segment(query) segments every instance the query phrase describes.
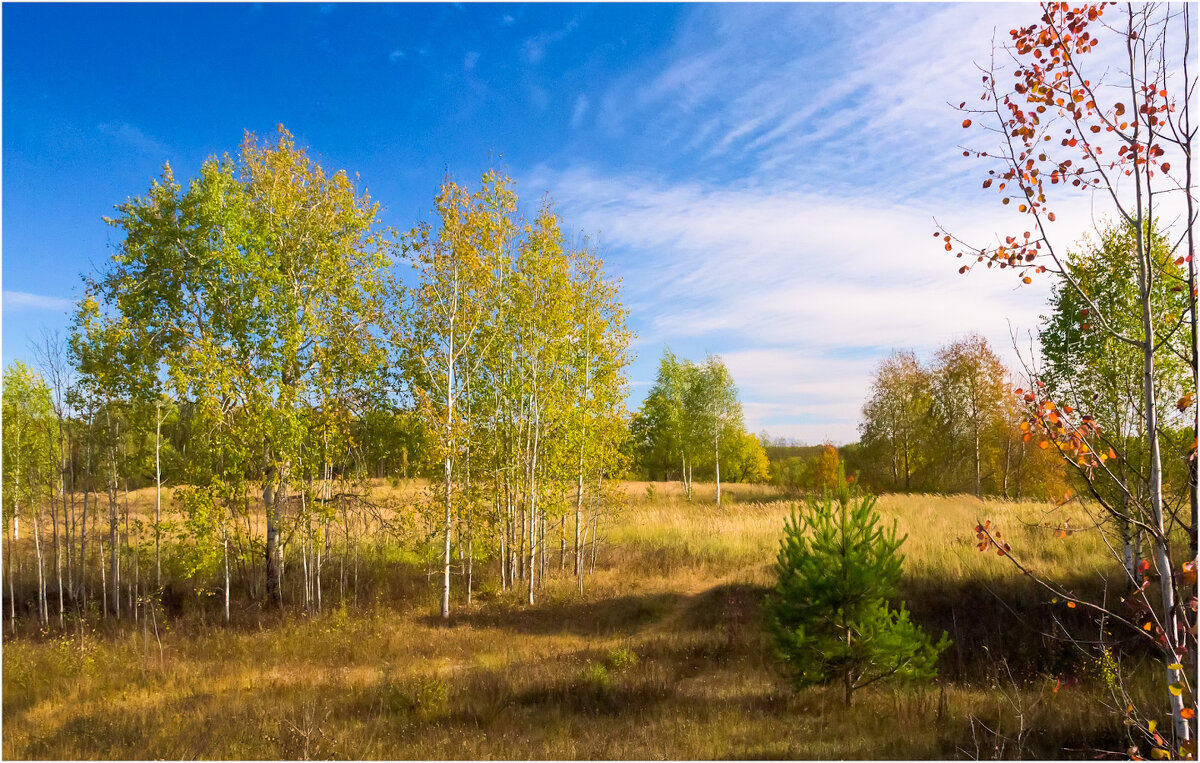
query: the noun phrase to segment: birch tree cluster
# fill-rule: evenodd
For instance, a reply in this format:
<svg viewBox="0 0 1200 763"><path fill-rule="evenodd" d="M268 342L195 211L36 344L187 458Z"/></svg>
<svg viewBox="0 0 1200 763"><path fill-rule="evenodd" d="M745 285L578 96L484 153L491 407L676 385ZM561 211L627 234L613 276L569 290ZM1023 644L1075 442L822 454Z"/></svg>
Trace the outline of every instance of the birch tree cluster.
<svg viewBox="0 0 1200 763"><path fill-rule="evenodd" d="M716 504L721 505L722 468L727 482L766 482L769 478L769 463L763 446L754 435L745 431L742 409L732 376L721 358L710 354L700 365L678 356L667 347L660 361L656 379L641 408L631 419L630 430L642 470L652 479L680 479L687 498L693 497L693 479L696 471L716 482Z"/></svg>
<svg viewBox="0 0 1200 763"><path fill-rule="evenodd" d="M236 156L213 157L185 184L167 166L145 194L120 204L108 222L121 237L105 270L86 277L68 337L49 335L35 349L37 372L17 362L4 371L4 501L8 620L34 615L43 628L74 614L154 619L156 606L192 593L215 598L227 623L237 607L293 605L319 611L332 595L343 601L358 594L357 576L367 557L387 558L387 547L440 548L444 615L449 613L451 572L460 574L469 603L476 561L498 563L502 587L525 585L530 602L549 575L570 569L582 589L612 497L606 480L624 470L626 372L630 337L618 288L589 239L568 237L548 200L530 222L520 217L511 179L488 171L474 190L447 179L435 199L433 220L401 234L381 224L378 204L344 171L328 172L281 127L272 141L248 134ZM415 477L437 477L416 501L379 495L367 478L389 477L395 487ZM129 507L133 490L154 487L153 514Z"/></svg>
<svg viewBox="0 0 1200 763"><path fill-rule="evenodd" d="M954 493L961 492L1010 498L1053 497L1065 486L1065 474L1059 462L1022 436L1019 403L1011 393L1015 378L983 337L972 334L937 349L930 363L922 362L912 350L896 350L878 365L862 411L860 449L863 478L880 490Z"/></svg>
<svg viewBox="0 0 1200 763"><path fill-rule="evenodd" d="M604 480L627 469L621 448L627 428L624 404L630 335L616 285L604 274L602 262L586 239L572 244L548 201L530 222L518 220L516 196L508 179L488 171L475 191L447 180L435 201L436 224L421 224L404 235L402 253L416 274L410 285L394 284L392 294L399 309L388 330L403 378L429 431L442 471L437 497L442 523L442 616L449 616L454 537L465 562L466 601L470 602L477 542L499 561L502 588L522 586L530 604L547 577L557 539L560 571L569 565L582 590L589 541L594 559L601 509L607 502Z"/></svg>

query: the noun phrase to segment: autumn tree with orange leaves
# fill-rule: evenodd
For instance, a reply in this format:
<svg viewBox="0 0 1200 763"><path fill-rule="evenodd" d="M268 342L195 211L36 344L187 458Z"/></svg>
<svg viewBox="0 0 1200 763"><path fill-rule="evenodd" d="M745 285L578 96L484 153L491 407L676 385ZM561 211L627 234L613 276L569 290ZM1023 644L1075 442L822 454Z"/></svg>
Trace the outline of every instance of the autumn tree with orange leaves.
<svg viewBox="0 0 1200 763"><path fill-rule="evenodd" d="M1019 561L1020 549L1009 549L987 522L976 527L982 547L996 549L1071 606L1086 606L1153 643L1164 666L1164 688L1172 723L1160 733L1155 722L1129 705L1130 750L1135 757L1146 743L1153 757L1195 757L1195 597L1197 489L1195 435L1200 429L1195 402L1197 375L1196 265L1193 258L1196 205L1192 153L1195 130L1189 113L1197 82L1191 67L1193 10L1188 6L1046 3L1036 22L1010 31L1008 44L993 53L991 66L983 71L981 105L959 104L965 129L978 125L995 142L984 151L966 147L964 153L992 164L982 183L1022 220L1012 232L985 246L963 240L941 227L933 234L962 259L961 274L978 267L1011 271L1023 284L1049 272L1064 282L1081 298L1080 331L1103 332L1141 355L1138 405L1148 465L1122 481L1113 466L1122 459L1121 448L1094 412L1053 400L1034 369L1030 388L1016 390L1026 409L1024 437L1058 453L1089 487L1102 475L1123 485L1122 504L1091 488L1089 497L1109 518L1134 524L1149 538L1150 554L1133 578L1135 609L1078 600ZM1104 302L1075 280L1066 258L1068 241L1052 227L1065 204L1081 196L1091 202L1093 215L1134 232L1125 263L1137 285L1133 322L1105 310ZM1191 367L1192 391L1178 405L1192 411L1193 443L1188 453L1190 484L1185 497L1175 499L1164 492L1159 372L1168 337L1190 331L1187 362ZM1177 314L1155 310L1155 288L1174 279L1171 287L1191 294L1187 310ZM1152 255L1151 230L1162 234L1171 255L1163 259Z"/></svg>

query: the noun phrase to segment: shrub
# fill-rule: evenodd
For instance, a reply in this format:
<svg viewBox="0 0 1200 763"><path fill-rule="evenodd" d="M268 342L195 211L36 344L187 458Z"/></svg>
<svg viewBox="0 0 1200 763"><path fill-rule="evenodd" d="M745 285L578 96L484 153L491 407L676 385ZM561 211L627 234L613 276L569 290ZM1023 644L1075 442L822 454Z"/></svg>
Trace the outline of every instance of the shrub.
<svg viewBox="0 0 1200 763"><path fill-rule="evenodd" d="M635 667L639 662L639 658L635 651L622 647L618 647L609 651L606 657L605 662L606 667L613 671L619 671L629 668Z"/></svg>
<svg viewBox="0 0 1200 763"><path fill-rule="evenodd" d="M610 682L610 675L608 670L603 663L589 663L582 673L582 683L584 687L596 693L601 694L605 692L609 688Z"/></svg>

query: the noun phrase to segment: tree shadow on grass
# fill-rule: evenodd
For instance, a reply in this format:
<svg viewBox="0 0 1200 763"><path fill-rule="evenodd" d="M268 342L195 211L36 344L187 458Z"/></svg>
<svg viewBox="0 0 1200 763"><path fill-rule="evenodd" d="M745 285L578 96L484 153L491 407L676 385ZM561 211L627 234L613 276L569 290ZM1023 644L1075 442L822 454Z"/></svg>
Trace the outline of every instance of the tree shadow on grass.
<svg viewBox="0 0 1200 763"><path fill-rule="evenodd" d="M587 636L629 635L661 620L686 598L683 594L667 592L623 596L594 600L550 602L531 606L513 606L505 604L490 604L473 611L453 611L448 622L437 615L428 615L420 619L424 624L431 627L447 624L451 627L466 626L478 629L497 629L525 635L542 635L563 634Z"/></svg>
<svg viewBox="0 0 1200 763"><path fill-rule="evenodd" d="M1048 675L1074 675L1082 670L1100 635L1099 615L1095 610L1082 606L1068 607L1066 600L1052 601L1056 596L1025 576L1012 574L990 579L952 580L910 577L903 579L900 593L914 621L936 639L944 630L954 642L938 663L943 679L980 681L1003 660L1012 673L1025 676ZM1129 618L1137 618L1136 607L1121 601L1126 592L1119 579L1110 581L1106 592L1105 581L1097 575L1081 575L1055 582L1084 601L1107 602L1111 610ZM1127 655L1144 653L1153 648L1149 641L1126 626L1111 621L1106 623L1105 644Z"/></svg>

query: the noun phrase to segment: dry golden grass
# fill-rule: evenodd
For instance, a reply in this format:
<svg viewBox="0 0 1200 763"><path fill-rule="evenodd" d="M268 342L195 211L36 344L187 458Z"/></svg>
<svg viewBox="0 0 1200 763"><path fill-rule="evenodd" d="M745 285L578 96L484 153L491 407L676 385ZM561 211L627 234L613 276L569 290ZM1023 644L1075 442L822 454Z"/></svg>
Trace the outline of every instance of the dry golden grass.
<svg viewBox="0 0 1200 763"><path fill-rule="evenodd" d="M1051 624L1046 597L1002 559L975 551L973 525L983 517L1000 526L1015 550L1047 571L1083 585L1111 566L1094 534L1080 533L1061 541L1044 525L1049 507L952 497L884 496L878 508L907 534L905 596L916 620L932 631L949 630L957 643L943 657L941 682L928 687L878 685L859 692L848 710L836 688L792 692L774 666L761 637L758 613L789 504L764 487L731 486L732 501L717 510L702 488L691 503L661 483L647 502L645 482L625 485L630 505L606 524L596 573L581 597L569 575L552 578L535 606L522 605L519 596L494 590L495 568L480 570L483 593L469 609L458 602L449 626L436 618L437 588L417 565L380 562L365 570L359 608L331 606L311 618L292 606L282 613L242 607L230 629L194 610L159 626L162 646L144 625L93 624L70 633L6 638L3 657L3 753L6 758L708 759L713 758L923 758L1012 756L1081 757L1093 748L1123 749L1120 724L1096 703L1105 694L1087 657L1038 633ZM418 486L376 485L376 499L411 500ZM1082 679L1079 684L1051 691L1062 677ZM1139 695L1149 691L1136 678L1131 686Z"/></svg>

